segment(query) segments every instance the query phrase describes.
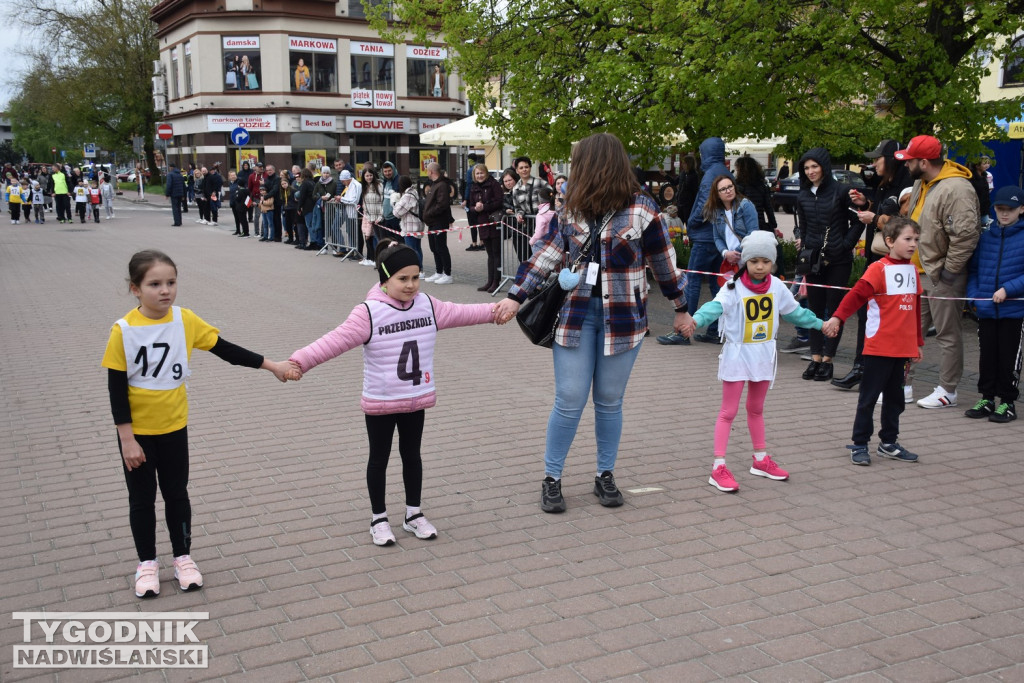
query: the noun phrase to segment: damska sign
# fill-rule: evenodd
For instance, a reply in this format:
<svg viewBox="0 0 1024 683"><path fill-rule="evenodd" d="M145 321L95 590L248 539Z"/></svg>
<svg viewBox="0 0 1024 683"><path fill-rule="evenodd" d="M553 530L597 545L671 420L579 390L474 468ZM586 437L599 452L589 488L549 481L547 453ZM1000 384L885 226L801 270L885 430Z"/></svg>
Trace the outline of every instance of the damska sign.
<svg viewBox="0 0 1024 683"><path fill-rule="evenodd" d="M410 118L359 117L357 116L348 116L346 119L346 130L350 132L368 132L375 133L379 132L392 133L411 133Z"/></svg>
<svg viewBox="0 0 1024 683"><path fill-rule="evenodd" d="M276 115L207 115L207 130L211 132L230 132L239 127L251 131L272 132L277 130Z"/></svg>
<svg viewBox="0 0 1024 683"><path fill-rule="evenodd" d="M406 55L408 59L416 59L435 60L439 61L447 59L447 49L440 47L433 47L406 45Z"/></svg>
<svg viewBox="0 0 1024 683"><path fill-rule="evenodd" d="M289 36L289 50L294 51L298 51L322 53L337 53L337 41L333 39L324 38L293 36Z"/></svg>
<svg viewBox="0 0 1024 683"><path fill-rule="evenodd" d="M300 130L305 131L321 131L334 132L336 125L336 116L329 116L313 114L300 114Z"/></svg>
<svg viewBox="0 0 1024 683"><path fill-rule="evenodd" d="M237 50L258 50L260 47L260 40L258 36L222 36L222 44L224 49Z"/></svg>
<svg viewBox="0 0 1024 683"><path fill-rule="evenodd" d="M395 52L393 44L372 43L353 40L350 43L350 54L357 55L371 55L389 57L393 57Z"/></svg>

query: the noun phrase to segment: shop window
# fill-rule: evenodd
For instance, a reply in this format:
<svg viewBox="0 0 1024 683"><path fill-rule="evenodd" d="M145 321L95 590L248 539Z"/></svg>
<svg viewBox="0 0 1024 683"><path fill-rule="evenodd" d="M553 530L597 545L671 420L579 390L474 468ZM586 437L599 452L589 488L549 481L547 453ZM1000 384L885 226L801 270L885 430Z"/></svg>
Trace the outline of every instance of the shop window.
<svg viewBox="0 0 1024 683"><path fill-rule="evenodd" d="M394 59L390 57L382 57L366 55L352 55L351 60L352 71L351 75L353 89L394 91Z"/></svg>
<svg viewBox="0 0 1024 683"><path fill-rule="evenodd" d="M225 91L257 91L262 89L263 85L262 81L263 77L260 48L260 41L258 36L222 36L222 58L223 86Z"/></svg>
<svg viewBox="0 0 1024 683"><path fill-rule="evenodd" d="M291 90L295 92L337 92L337 40L331 39L289 36L289 55Z"/></svg>
<svg viewBox="0 0 1024 683"><path fill-rule="evenodd" d="M447 98L447 76L443 62L435 60L409 59L407 63L407 82L408 96Z"/></svg>
<svg viewBox="0 0 1024 683"><path fill-rule="evenodd" d="M1003 71L1002 86L1006 87L1019 86L1024 85L1024 36L1020 36L1015 40L1010 49L1011 50L1004 62Z"/></svg>
<svg viewBox="0 0 1024 683"><path fill-rule="evenodd" d="M390 8L391 4L390 0L348 0L348 16L351 18L366 18L366 7L375 7L381 4L387 4L389 8L385 18L389 20L394 19L393 14Z"/></svg>

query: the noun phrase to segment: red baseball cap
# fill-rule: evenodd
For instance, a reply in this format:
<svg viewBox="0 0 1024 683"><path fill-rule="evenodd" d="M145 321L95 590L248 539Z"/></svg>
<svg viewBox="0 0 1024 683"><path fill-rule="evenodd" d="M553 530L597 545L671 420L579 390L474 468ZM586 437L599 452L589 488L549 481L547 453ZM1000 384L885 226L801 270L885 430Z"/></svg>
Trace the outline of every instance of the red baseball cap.
<svg viewBox="0 0 1024 683"><path fill-rule="evenodd" d="M918 159L925 159L930 160L942 158L942 144L936 137L925 135L921 135L912 138L906 149L894 153L894 157L899 160Z"/></svg>

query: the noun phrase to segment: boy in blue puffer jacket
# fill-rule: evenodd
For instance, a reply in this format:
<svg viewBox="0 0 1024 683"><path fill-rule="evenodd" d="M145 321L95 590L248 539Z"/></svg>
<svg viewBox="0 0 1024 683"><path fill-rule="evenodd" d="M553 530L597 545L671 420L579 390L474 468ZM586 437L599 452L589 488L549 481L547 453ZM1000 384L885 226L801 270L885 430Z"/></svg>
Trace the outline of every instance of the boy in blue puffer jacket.
<svg viewBox="0 0 1024 683"><path fill-rule="evenodd" d="M978 389L983 397L964 415L977 419L987 417L991 422L1006 423L1016 419L1014 403L1019 394L1018 387L1022 362L1022 324L1024 317L1024 266L1024 189L1007 185L993 194L992 203L996 218L990 229L982 233L970 262L967 297L972 299L979 321L979 340L980 348ZM1003 401L998 405L995 401L996 395Z"/></svg>

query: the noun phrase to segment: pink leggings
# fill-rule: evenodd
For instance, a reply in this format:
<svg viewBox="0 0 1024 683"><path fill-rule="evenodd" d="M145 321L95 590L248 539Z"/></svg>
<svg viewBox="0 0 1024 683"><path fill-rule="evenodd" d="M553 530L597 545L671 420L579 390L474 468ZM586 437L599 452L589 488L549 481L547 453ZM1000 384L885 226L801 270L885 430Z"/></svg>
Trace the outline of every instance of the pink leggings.
<svg viewBox="0 0 1024 683"><path fill-rule="evenodd" d="M715 428L714 439L714 454L716 458L725 458L731 427L737 412L744 385L744 381L723 381L722 402ZM747 414L747 422L754 450L761 451L766 450L766 438L763 414L763 409L770 381L749 381L746 406Z"/></svg>

